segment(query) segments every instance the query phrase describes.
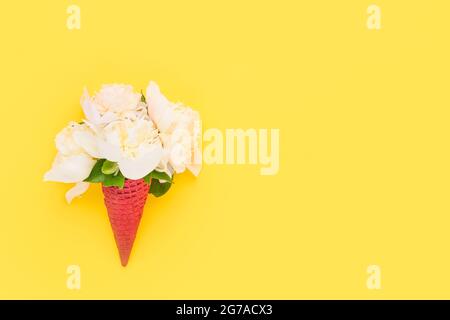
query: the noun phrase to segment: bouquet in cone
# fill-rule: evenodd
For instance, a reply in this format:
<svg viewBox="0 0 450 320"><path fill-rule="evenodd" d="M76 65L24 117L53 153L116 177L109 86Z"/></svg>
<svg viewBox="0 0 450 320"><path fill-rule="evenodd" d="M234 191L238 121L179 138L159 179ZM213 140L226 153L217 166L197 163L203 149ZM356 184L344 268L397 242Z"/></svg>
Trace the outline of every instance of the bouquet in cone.
<svg viewBox="0 0 450 320"><path fill-rule="evenodd" d="M86 118L79 122L70 122L56 137L55 142L58 152L51 168L44 176L44 180L75 184L66 194L67 203L86 192L91 183L101 183L105 204L115 239L122 266L127 265L147 198L149 193L159 198L170 189L175 175L188 170L197 176L201 168L201 129L199 113L182 104L170 102L160 91L156 83L150 82L145 94L135 92L130 85L115 84L102 86L101 90L91 97L86 88L80 101Z"/></svg>

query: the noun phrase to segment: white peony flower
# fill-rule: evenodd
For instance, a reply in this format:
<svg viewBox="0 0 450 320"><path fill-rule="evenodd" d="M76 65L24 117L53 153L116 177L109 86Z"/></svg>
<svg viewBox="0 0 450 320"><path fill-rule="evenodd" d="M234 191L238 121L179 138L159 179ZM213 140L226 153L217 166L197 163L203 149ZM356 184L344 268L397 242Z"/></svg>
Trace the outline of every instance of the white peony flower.
<svg viewBox="0 0 450 320"><path fill-rule="evenodd" d="M112 122L106 125L103 129L99 131L98 144L101 157L113 162L117 162L121 172L127 179L138 179L142 178L155 169L160 162L163 154L162 144L158 134L158 131L151 120L142 119L134 120L124 119Z"/></svg>
<svg viewBox="0 0 450 320"><path fill-rule="evenodd" d="M91 98L86 88L81 99L82 107L88 121L95 125L104 125L116 120L125 119L135 120L140 118L147 117L145 103L141 102L141 94L134 92L132 85L112 84L110 85L103 85L100 91Z"/></svg>
<svg viewBox="0 0 450 320"><path fill-rule="evenodd" d="M75 197L87 190L87 186L82 181L87 178L96 162L95 158L99 156L96 140L94 133L86 124L80 124L72 122L57 135L55 141L58 152L51 169L44 174L44 181L51 181L69 183L78 183L75 187L67 192L66 197L69 203Z"/></svg>
<svg viewBox="0 0 450 320"><path fill-rule="evenodd" d="M117 163L120 171L126 179L141 179L154 170L166 172L171 176L174 172L181 173L187 169L197 176L201 168L201 131L199 113L179 103L172 103L164 97L155 83L150 82L147 91L147 98L148 104L141 102L141 94L135 93L132 86L119 84L105 85L91 98L85 88L81 103L87 119L81 124L72 122L57 135L55 141L58 152L51 169L44 175L44 180L77 184L65 194L68 202L88 189L89 183L83 182L90 174L98 159L105 159Z"/></svg>
<svg viewBox="0 0 450 320"><path fill-rule="evenodd" d="M171 175L171 168L177 173L181 173L188 169L197 177L201 169L201 124L199 114L195 111L188 107L184 106L180 103L172 103L161 93L157 84L151 81L146 91L146 97L148 105L148 112L150 117L154 122L159 130L165 153L163 157L164 161L159 164L159 170L167 172Z"/></svg>

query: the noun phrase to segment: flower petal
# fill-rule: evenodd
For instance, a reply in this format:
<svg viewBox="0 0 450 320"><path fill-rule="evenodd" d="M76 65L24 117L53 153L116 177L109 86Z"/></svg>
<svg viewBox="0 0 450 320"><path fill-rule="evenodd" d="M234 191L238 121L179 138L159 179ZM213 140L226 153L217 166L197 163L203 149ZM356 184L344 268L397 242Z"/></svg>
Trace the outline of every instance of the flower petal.
<svg viewBox="0 0 450 320"><path fill-rule="evenodd" d="M76 143L86 152L91 156L95 158L101 158L97 142L97 138L95 137L94 133L87 131L76 131L73 133L73 137Z"/></svg>
<svg viewBox="0 0 450 320"><path fill-rule="evenodd" d="M161 131L166 131L171 125L175 118L175 115L173 111L171 106L171 102L162 94L157 84L151 81L146 91L148 107L148 112L150 117Z"/></svg>
<svg viewBox="0 0 450 320"><path fill-rule="evenodd" d="M95 124L100 124L101 120L101 118L100 114L93 104L92 103L91 97L89 95L87 88L84 88L83 94L81 98L81 103L83 111L87 119L91 122Z"/></svg>
<svg viewBox="0 0 450 320"><path fill-rule="evenodd" d="M96 161L87 155L83 154L72 156L65 156L61 154L58 154L55 159L52 167L44 176L44 181L51 181L67 183L75 183L80 182L87 178L96 162Z"/></svg>
<svg viewBox="0 0 450 320"><path fill-rule="evenodd" d="M160 172L163 172L167 174L168 174L171 178L174 171L170 166L169 163L169 152L167 149L163 148L163 151L162 156L160 161L155 169Z"/></svg>
<svg viewBox="0 0 450 320"><path fill-rule="evenodd" d="M117 162L122 158L121 153L120 147L109 143L98 137L97 142L100 156L97 158L102 158L106 159L110 161Z"/></svg>
<svg viewBox="0 0 450 320"><path fill-rule="evenodd" d="M170 104L169 100L162 94L159 87L155 82L151 81L150 82L146 90L146 96L147 102L149 106L149 109L153 109L150 111L157 111L161 110L161 108L169 104Z"/></svg>
<svg viewBox="0 0 450 320"><path fill-rule="evenodd" d="M158 145L152 145L150 149L145 153L134 159L123 158L118 162L121 173L127 178L136 180L142 178L155 169L159 163L161 159L163 152L162 147Z"/></svg>
<svg viewBox="0 0 450 320"><path fill-rule="evenodd" d="M189 166L189 164L186 166L191 173L195 175L193 176L198 176L201 170L202 166L201 164L190 164Z"/></svg>
<svg viewBox="0 0 450 320"><path fill-rule="evenodd" d="M108 111L102 116L100 116L99 124L108 124L112 122L117 120L119 118L112 112Z"/></svg>
<svg viewBox="0 0 450 320"><path fill-rule="evenodd" d="M68 190L65 195L66 199L66 201L70 204L74 198L79 196L86 192L88 189L90 185L88 182L80 182L76 184L75 185L75 186Z"/></svg>

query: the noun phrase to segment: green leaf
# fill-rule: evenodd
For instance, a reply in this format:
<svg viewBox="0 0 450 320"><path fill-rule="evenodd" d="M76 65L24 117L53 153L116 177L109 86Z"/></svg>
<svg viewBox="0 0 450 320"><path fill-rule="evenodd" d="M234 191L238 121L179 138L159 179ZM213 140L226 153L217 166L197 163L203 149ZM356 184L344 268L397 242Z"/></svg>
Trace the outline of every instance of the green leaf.
<svg viewBox="0 0 450 320"><path fill-rule="evenodd" d="M102 168L103 164L105 161L105 159L98 159L96 163L91 171L90 175L83 181L87 182L96 183L105 181L104 180L105 176L102 172Z"/></svg>
<svg viewBox="0 0 450 320"><path fill-rule="evenodd" d="M160 172L155 170L151 172L151 177L155 179L162 180L172 183L172 179L167 173L163 172Z"/></svg>
<svg viewBox="0 0 450 320"><path fill-rule="evenodd" d="M106 187L114 186L116 187L123 188L125 182L125 178L120 171L115 174L104 175L105 178L104 179L103 185Z"/></svg>
<svg viewBox="0 0 450 320"><path fill-rule="evenodd" d="M149 193L153 194L155 197L159 197L165 194L170 188L172 184L169 182L162 183L157 179L152 179L149 191Z"/></svg>
<svg viewBox="0 0 450 320"><path fill-rule="evenodd" d="M141 89L141 102L146 103L146 98Z"/></svg>
<svg viewBox="0 0 450 320"><path fill-rule="evenodd" d="M101 170L102 172L103 173L107 175L116 173L119 169L118 165L116 162L108 161L110 160L105 160L103 163Z"/></svg>
<svg viewBox="0 0 450 320"><path fill-rule="evenodd" d="M143 178L146 183L149 184L151 179L155 179L167 181L167 182L172 183L172 179L169 175L164 172L161 172L154 170L153 171Z"/></svg>

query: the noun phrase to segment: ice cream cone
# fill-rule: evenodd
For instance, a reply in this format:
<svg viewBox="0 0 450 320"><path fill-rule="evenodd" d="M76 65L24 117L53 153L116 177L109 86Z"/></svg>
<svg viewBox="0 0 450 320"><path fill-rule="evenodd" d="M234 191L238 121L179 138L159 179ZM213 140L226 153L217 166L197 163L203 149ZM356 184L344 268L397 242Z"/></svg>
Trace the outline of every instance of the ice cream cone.
<svg viewBox="0 0 450 320"><path fill-rule="evenodd" d="M126 266L129 258L146 201L148 195L149 185L142 179L137 180L126 180L123 188L113 187L102 187L105 203L119 253L122 266Z"/></svg>

